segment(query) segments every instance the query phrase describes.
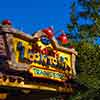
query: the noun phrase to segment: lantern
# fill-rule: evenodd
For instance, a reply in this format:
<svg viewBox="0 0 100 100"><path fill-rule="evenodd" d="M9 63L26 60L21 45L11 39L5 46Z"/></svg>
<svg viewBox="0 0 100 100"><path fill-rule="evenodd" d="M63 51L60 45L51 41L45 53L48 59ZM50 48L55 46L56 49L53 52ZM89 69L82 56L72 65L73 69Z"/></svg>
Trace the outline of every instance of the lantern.
<svg viewBox="0 0 100 100"><path fill-rule="evenodd" d="M62 33L58 38L58 40L60 40L62 44L67 44L68 42L68 40L66 34Z"/></svg>
<svg viewBox="0 0 100 100"><path fill-rule="evenodd" d="M54 31L53 33L53 28L52 27L48 27L48 28L42 30L42 32L44 32L48 37L50 40L52 38L54 34L53 35Z"/></svg>
<svg viewBox="0 0 100 100"><path fill-rule="evenodd" d="M4 20L2 23L2 25L12 25L11 21L9 20Z"/></svg>

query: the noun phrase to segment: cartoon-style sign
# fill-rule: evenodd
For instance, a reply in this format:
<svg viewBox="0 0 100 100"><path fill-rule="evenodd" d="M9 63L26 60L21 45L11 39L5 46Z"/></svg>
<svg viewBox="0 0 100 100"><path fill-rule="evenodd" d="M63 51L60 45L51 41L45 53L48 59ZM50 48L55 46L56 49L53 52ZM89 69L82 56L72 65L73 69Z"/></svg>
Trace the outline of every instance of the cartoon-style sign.
<svg viewBox="0 0 100 100"><path fill-rule="evenodd" d="M24 33L13 28L14 31L10 31L12 30L11 22L7 20L6 20L2 22L2 28L0 31L0 61L5 60L2 65L3 66L1 71L2 75L6 75L8 77L6 78L11 77L8 79L11 79L15 80L14 82L13 82L9 80L10 84L6 83L3 79L4 84L8 86L8 85L12 87L12 86L22 88L20 87L27 88L36 89L53 91L68 92L66 88L69 88L65 86L57 86L58 83L64 84L70 80L76 75L75 66L75 58L77 54L77 52L72 48L66 48L58 44L58 43L54 36L54 32L52 28L47 28L40 31L39 31L32 36L30 36ZM67 39L64 34L60 36L59 35L59 40L64 44L68 42ZM36 81L41 80L41 83L37 82L37 84L34 84L35 79ZM32 85L24 83L27 81L33 83ZM22 81L20 82L22 83L17 83L15 82L17 79ZM6 57L6 59L3 59L3 57ZM43 83L45 79L45 81L47 82ZM54 84L56 81L56 85ZM48 86L46 85L47 83L48 85ZM5 63L6 61L6 65Z"/></svg>
<svg viewBox="0 0 100 100"><path fill-rule="evenodd" d="M47 39L47 37L43 35L44 36L41 36L38 40L38 41L33 44L29 44L29 42L21 39L19 38L14 37L13 41L14 43L14 47L15 45L14 49L16 56L16 62L20 64L27 64L28 67L27 67L30 73L31 72L33 75L33 77L38 77L42 76L41 77L50 79L60 81L65 81L67 78L69 72L72 77L74 73L73 73L71 57L73 56L69 53L67 53L61 50L56 50L58 49L52 46L52 41ZM56 79L54 74L54 76L52 75L52 78L50 77L45 76L45 74L39 76L39 74L33 74L35 73L33 69L33 67L35 67L39 68L39 71L43 73L44 70L47 72L45 73L50 74L54 72L52 71L57 72L56 75L57 75L60 77L57 78ZM63 73L63 79L59 78L61 77L59 75L61 74L62 75ZM48 71L49 69L51 72L51 73ZM42 39L45 38L44 40ZM41 69L45 69L43 70ZM47 75L49 76L51 75L49 75ZM57 55L59 56L56 56Z"/></svg>

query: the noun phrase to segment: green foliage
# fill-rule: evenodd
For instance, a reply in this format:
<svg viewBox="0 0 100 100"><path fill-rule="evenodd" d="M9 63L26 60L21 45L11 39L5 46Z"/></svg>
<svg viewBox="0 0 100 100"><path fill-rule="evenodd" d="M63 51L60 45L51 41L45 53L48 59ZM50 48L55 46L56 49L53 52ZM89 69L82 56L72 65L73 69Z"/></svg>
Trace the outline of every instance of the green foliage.
<svg viewBox="0 0 100 100"><path fill-rule="evenodd" d="M75 91L74 95L73 95L68 99L71 100L99 100L100 96L100 47L97 45L95 45L86 41L85 39L84 41L82 40L79 42L72 42L72 43L75 47L78 52L76 67L77 71L77 75L74 81L77 82L74 84L81 84L85 87L81 87L81 85L77 86ZM83 88L86 87L86 89Z"/></svg>
<svg viewBox="0 0 100 100"><path fill-rule="evenodd" d="M70 15L71 23L67 25L67 29L68 27L70 34L75 28L79 30L76 33L76 37L75 35L70 37L70 45L73 45L78 53L76 64L76 69L77 73L76 77L74 81L76 85L75 93L71 96L70 96L69 100L100 100L99 97L100 99L100 46L95 44L94 45L94 40L98 37L100 37L100 2L99 0L78 0L78 3L73 2L71 7L71 11ZM93 23L92 24L88 24L80 25L78 22L79 18L82 18L86 20L87 18L92 20ZM77 5L83 7L84 10L78 12L76 11Z"/></svg>
<svg viewBox="0 0 100 100"><path fill-rule="evenodd" d="M87 42L83 42L81 43L82 42L78 43L77 49L78 53L79 54L77 60L78 58L78 61L77 66L79 70L78 71L79 75L78 76L79 80L81 77L81 81L89 87L95 88L98 89L100 85L100 80L99 82L100 78L100 60L99 62L100 56L100 47Z"/></svg>

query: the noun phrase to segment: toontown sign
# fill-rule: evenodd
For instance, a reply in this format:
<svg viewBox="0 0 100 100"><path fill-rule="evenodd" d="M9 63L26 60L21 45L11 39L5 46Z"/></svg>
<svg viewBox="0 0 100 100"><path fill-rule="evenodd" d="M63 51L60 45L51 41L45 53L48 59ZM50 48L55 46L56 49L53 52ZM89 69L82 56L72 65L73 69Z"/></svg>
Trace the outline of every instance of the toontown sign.
<svg viewBox="0 0 100 100"><path fill-rule="evenodd" d="M33 36L31 36L23 32L13 28L10 21L8 20L4 20L6 21L3 21L0 27L0 74L0 87L6 87L18 89L23 90L37 90L64 93L71 93L73 90L70 80L72 80L76 74L75 67L75 61L77 53L74 48L66 48L60 45L62 43L63 44L68 42L65 34L63 34L60 36L58 38L61 43L59 43L58 42L54 36L54 32L53 31L50 27L39 31L33 34Z"/></svg>

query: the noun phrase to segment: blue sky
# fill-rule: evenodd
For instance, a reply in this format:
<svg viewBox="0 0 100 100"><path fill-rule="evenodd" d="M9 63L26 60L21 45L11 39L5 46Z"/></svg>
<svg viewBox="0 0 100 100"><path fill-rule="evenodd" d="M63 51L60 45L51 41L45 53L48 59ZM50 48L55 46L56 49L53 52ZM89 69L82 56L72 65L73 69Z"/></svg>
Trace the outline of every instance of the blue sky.
<svg viewBox="0 0 100 100"><path fill-rule="evenodd" d="M1 21L5 19L10 19L12 22L14 27L15 27L24 31L25 32L29 33L30 35L33 32L37 31L43 28L50 26L54 26L55 32L59 30L60 30L64 29L63 30L67 31L66 26L67 23L69 23L69 15L70 9L69 11L70 5L72 0L0 0L0 21Z"/></svg>

